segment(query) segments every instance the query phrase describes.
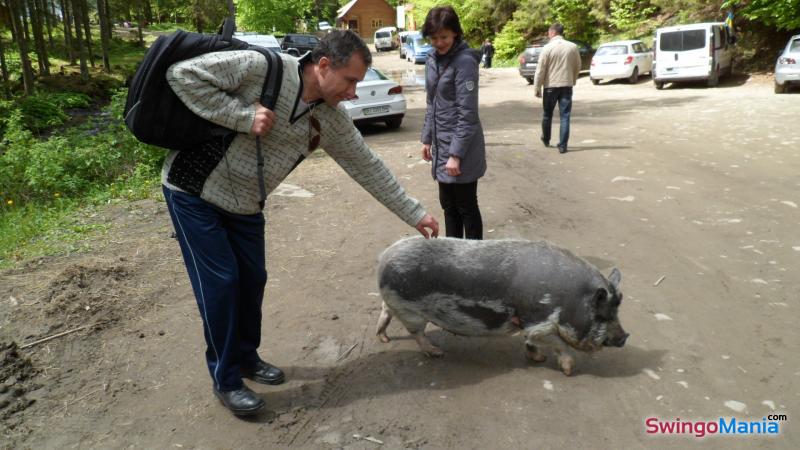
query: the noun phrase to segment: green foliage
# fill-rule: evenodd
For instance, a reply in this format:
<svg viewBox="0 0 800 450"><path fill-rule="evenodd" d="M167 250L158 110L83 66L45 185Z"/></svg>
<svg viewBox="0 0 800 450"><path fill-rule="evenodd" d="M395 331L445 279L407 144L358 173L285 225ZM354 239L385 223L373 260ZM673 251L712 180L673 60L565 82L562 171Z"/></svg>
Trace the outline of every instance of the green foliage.
<svg viewBox="0 0 800 450"><path fill-rule="evenodd" d="M297 21L310 14L313 4L312 0L238 0L237 5L237 24L246 30L272 34L273 30L280 32L291 32L295 30Z"/></svg>
<svg viewBox="0 0 800 450"><path fill-rule="evenodd" d="M599 34L590 4L583 0L551 0L551 7L555 21L560 22L564 27L564 36L568 39L575 39L590 43L594 42Z"/></svg>
<svg viewBox="0 0 800 450"><path fill-rule="evenodd" d="M525 48L526 40L520 25L514 21L508 21L500 33L496 37L494 42L496 57L500 60L513 59Z"/></svg>
<svg viewBox="0 0 800 450"><path fill-rule="evenodd" d="M780 30L791 30L800 29L800 0L751 0L744 2L741 0L728 0L723 4L723 8L732 8L744 4L739 11L742 16L754 21L758 21L770 26L774 26Z"/></svg>
<svg viewBox="0 0 800 450"><path fill-rule="evenodd" d="M641 27L659 9L649 4L649 0L611 0L610 5L610 13L608 17L608 23L621 32L628 32Z"/></svg>

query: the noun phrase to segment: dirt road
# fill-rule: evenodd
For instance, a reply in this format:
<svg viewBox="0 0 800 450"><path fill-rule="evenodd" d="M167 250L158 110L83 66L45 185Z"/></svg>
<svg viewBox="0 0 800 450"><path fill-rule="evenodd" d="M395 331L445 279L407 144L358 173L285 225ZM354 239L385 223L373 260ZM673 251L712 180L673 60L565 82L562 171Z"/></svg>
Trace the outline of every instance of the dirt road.
<svg viewBox="0 0 800 450"><path fill-rule="evenodd" d="M5 387L0 387L0 448L354 448L390 448L588 448L685 447L697 439L714 448L799 448L800 440L794 415L800 408L800 338L797 326L800 285L800 175L800 94L774 95L770 80L739 77L713 89L688 85L656 91L648 79L633 86L618 82L594 86L582 77L575 91L570 152L563 156L539 143L540 105L515 69L482 70L480 114L486 134L489 169L478 190L488 238L547 239L573 250L606 272L620 267L625 298L620 312L623 325L631 335L625 347L578 358L576 375L562 376L552 358L538 365L525 361L522 338L492 339L458 337L430 328L431 339L447 353L441 360L424 357L396 320L389 328L392 343L382 344L373 335L380 307L375 278L375 259L384 247L413 231L375 202L322 152L309 159L287 181L290 186L272 196L268 208L268 294L265 302L262 355L287 370L288 382L279 387L248 384L265 398L269 411L251 420L234 419L214 398L204 363L201 325L163 202L113 205L85 219L110 224L109 230L70 255L33 261L0 275L0 356ZM418 138L425 106L422 89L406 89L409 110L401 130L392 133L377 126L365 129L366 138L411 192L441 219L435 185L419 155ZM738 420L766 423L768 414L786 414L788 421L777 420L779 435L650 435L645 420L711 422ZM375 65L397 75L412 67L392 54L376 55ZM89 327L23 350L13 347L93 323Z"/></svg>

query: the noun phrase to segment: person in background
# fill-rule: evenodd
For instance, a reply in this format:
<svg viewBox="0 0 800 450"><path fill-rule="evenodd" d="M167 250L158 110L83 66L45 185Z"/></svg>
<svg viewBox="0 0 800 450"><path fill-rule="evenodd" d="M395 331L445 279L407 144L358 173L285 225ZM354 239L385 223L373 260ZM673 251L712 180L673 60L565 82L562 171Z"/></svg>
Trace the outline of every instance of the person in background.
<svg viewBox="0 0 800 450"><path fill-rule="evenodd" d="M540 138L545 147L549 147L551 136L551 130L552 118L557 103L559 107L560 117L560 130L559 141L557 145L559 153L567 153L570 130L570 117L572 105L573 87L576 83L580 72L581 64L580 55L577 45L563 39L563 26L557 22L549 27L548 34L549 41L544 47L540 55L534 80L535 96L543 99L542 134Z"/></svg>
<svg viewBox="0 0 800 450"><path fill-rule="evenodd" d="M486 39L483 45L480 50L484 64L484 68L491 68L493 56L495 52L495 50L490 40Z"/></svg>
<svg viewBox="0 0 800 450"><path fill-rule="evenodd" d="M463 34L458 17L452 7L444 6L431 9L426 18L422 31L423 36L429 39L434 50L429 53L426 62L426 97L427 107L421 139L423 145L422 156L427 161L432 161L432 176L438 182L440 203L444 211L446 233L448 237L475 239L483 239L483 223L477 199L477 181L487 172L484 137L478 113L479 52L469 48L462 38Z"/></svg>

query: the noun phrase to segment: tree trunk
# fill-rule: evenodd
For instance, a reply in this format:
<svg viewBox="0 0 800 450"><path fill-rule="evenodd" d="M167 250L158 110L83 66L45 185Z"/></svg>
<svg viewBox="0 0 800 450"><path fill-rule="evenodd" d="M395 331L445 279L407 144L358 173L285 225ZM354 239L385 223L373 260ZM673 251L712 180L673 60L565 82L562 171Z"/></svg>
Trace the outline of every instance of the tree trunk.
<svg viewBox="0 0 800 450"><path fill-rule="evenodd" d="M109 26L105 12L105 0L97 0L98 16L100 24L100 32L103 62L106 73L111 73L111 69L109 55L109 42L107 30L108 30Z"/></svg>
<svg viewBox="0 0 800 450"><path fill-rule="evenodd" d="M144 14L147 22L146 25L148 25L153 22L153 9L150 0L143 0L144 2Z"/></svg>
<svg viewBox="0 0 800 450"><path fill-rule="evenodd" d="M60 0L60 6L63 13L64 37L68 55L69 65L76 65L76 58L74 50L73 41L71 22L72 21L70 13L71 10L69 0Z"/></svg>
<svg viewBox="0 0 800 450"><path fill-rule="evenodd" d="M105 18L107 25L107 38L110 43L112 39L112 31L114 27L114 23L111 19L110 11L111 11L108 0L102 0L104 3Z"/></svg>
<svg viewBox="0 0 800 450"><path fill-rule="evenodd" d="M71 0L73 15L73 19L76 32L76 40L78 45L78 49L80 64L80 69L81 77L84 81L88 81L89 77L86 51L81 31L81 20L82 14L80 10L80 0Z"/></svg>
<svg viewBox="0 0 800 450"><path fill-rule="evenodd" d="M144 47L144 44L142 26L143 17L142 10L142 0L137 0L135 4L136 8L137 18L137 24L139 40L139 45Z"/></svg>
<svg viewBox="0 0 800 450"><path fill-rule="evenodd" d="M32 30L34 36L35 50L37 54L37 61L40 74L49 75L49 62L47 50L44 37L42 15L42 11L40 8L40 2L37 0L28 0L28 8L30 12L30 15Z"/></svg>
<svg viewBox="0 0 800 450"><path fill-rule="evenodd" d="M92 47L92 41L90 24L88 12L88 5L86 0L79 0L82 17L82 23L84 27L85 36L86 44L88 51L89 60L92 67L95 67L94 53Z"/></svg>
<svg viewBox="0 0 800 450"><path fill-rule="evenodd" d="M17 37L17 43L19 50L19 54L22 67L24 90L26 95L32 95L34 91L34 79L30 59L28 55L28 42L25 36L21 19L23 9L20 4L20 0L8 0L9 9L11 16L12 27L15 29L15 34Z"/></svg>
<svg viewBox="0 0 800 450"><path fill-rule="evenodd" d="M2 35L0 33L0 73L2 74L2 78L3 94L6 99L11 99L11 93L9 87L9 76L5 56L5 46L2 39Z"/></svg>
<svg viewBox="0 0 800 450"><path fill-rule="evenodd" d="M30 35L28 23L28 17L29 17L26 4L24 0L20 0L18 6L18 10L20 15L22 19L22 28L24 37L27 42L30 42Z"/></svg>
<svg viewBox="0 0 800 450"><path fill-rule="evenodd" d="M51 49L54 45L53 37L52 35L53 21L56 16L55 13L55 8L52 0L42 0L43 8L43 13L46 20L47 29L49 45ZM50 9L47 8L49 4Z"/></svg>

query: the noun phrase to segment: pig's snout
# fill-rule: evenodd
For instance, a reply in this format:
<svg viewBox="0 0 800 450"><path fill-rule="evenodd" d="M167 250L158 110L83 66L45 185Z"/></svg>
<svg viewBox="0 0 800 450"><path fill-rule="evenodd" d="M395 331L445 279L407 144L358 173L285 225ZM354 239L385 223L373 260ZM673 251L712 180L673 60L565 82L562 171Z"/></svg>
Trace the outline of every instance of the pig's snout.
<svg viewBox="0 0 800 450"><path fill-rule="evenodd" d="M609 337L605 340L604 344L605 346L622 347L625 345L626 341L629 336L629 333L623 333L618 335Z"/></svg>

